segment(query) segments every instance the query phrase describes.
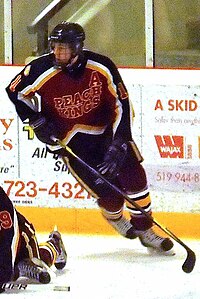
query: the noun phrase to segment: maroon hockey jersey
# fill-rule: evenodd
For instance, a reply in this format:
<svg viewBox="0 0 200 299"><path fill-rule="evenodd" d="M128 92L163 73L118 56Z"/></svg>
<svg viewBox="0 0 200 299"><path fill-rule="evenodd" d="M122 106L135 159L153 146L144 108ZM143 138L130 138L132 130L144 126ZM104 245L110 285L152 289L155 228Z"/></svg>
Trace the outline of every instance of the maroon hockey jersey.
<svg viewBox="0 0 200 299"><path fill-rule="evenodd" d="M133 116L133 111L130 107L127 90L117 69L113 62L107 57L90 51L84 50L84 54L85 62L84 69L79 76L74 77L67 73L54 67L54 53L44 55L28 64L12 81L6 89L11 101L15 104L17 112L22 120L29 118L35 113L39 111L49 120L53 122L59 129L59 138L63 140L67 143L79 133L81 134L100 135L109 127L112 132L112 137L117 136L122 137L125 141L131 140L131 119Z"/></svg>

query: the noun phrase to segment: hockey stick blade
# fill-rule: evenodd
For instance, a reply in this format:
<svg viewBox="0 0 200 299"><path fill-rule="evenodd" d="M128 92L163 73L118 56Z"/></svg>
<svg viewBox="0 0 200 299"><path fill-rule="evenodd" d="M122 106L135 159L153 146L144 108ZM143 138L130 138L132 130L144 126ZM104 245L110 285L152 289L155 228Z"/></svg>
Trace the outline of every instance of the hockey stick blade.
<svg viewBox="0 0 200 299"><path fill-rule="evenodd" d="M122 196L144 215L163 231L178 243L182 246L184 247L187 252L187 256L185 261L182 266L182 270L186 273L190 273L193 269L195 265L196 259L195 253L173 233L168 229L162 226L149 214L139 205L137 203L130 199L128 195L116 186L114 185L109 181L100 173L92 167L89 165L72 151L71 148L70 148L59 140L52 136L52 140L56 142L59 145L66 150L67 153L73 157L88 169L93 174L97 177L98 177L101 182L103 182L118 194Z"/></svg>
<svg viewBox="0 0 200 299"><path fill-rule="evenodd" d="M191 273L195 265L196 261L196 256L195 254L191 249L187 247L188 248L184 248L187 250L187 257L183 265L182 266L182 270L186 273Z"/></svg>
<svg viewBox="0 0 200 299"><path fill-rule="evenodd" d="M181 240L171 231L168 228L162 227L153 217L152 220L158 227L172 238L178 243L185 249L187 253L187 257L186 257L185 261L182 266L182 270L186 273L191 273L194 267L196 262L196 256L194 252Z"/></svg>

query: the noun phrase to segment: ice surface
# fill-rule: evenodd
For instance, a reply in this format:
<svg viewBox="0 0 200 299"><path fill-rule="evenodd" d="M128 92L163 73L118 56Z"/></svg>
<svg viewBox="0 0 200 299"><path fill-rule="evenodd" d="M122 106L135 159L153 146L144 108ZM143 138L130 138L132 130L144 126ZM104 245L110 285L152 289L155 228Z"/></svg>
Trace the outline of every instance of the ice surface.
<svg viewBox="0 0 200 299"><path fill-rule="evenodd" d="M182 240L196 253L197 261L194 269L189 275L183 272L182 267L187 255L185 250L182 246L175 242L175 256L160 256L153 254L149 254L146 248L141 245L138 239L130 240L117 236L99 236L67 235L63 235L63 239L68 253L68 262L66 268L60 271L54 269L56 273L56 277L52 278L51 283L46 285L28 285L27 289L22 291L7 291L6 293L0 294L1 298L7 298L11 294L15 294L15 298L42 298L55 299L59 298L88 299L128 299L132 298L139 299L200 299L200 285L199 281L200 275L200 266L199 262L200 252L200 247L199 240ZM63 286L70 286L70 291L54 291L53 288L58 285ZM47 236L39 233L38 238L40 242L46 240Z"/></svg>

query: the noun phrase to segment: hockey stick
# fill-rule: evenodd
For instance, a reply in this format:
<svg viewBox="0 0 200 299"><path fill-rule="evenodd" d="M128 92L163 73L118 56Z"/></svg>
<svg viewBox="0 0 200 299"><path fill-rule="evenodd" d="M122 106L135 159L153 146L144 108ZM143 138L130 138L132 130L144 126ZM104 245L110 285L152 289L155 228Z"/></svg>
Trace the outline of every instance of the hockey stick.
<svg viewBox="0 0 200 299"><path fill-rule="evenodd" d="M120 189L109 181L102 175L96 170L89 165L78 156L66 145L59 140L53 137L52 136L52 140L53 140L64 149L66 150L66 152L74 158L84 166L96 177L97 177L96 183L98 184L100 183L104 183L108 186L118 194L122 196L129 202L138 210L143 214L150 220L158 227L178 243L183 247L184 247L187 253L187 256L182 266L182 270L186 273L190 273L193 269L195 265L196 260L196 256L194 252L183 242L172 232L167 228L164 227L160 224L150 215L140 206L135 202L130 199L127 194Z"/></svg>

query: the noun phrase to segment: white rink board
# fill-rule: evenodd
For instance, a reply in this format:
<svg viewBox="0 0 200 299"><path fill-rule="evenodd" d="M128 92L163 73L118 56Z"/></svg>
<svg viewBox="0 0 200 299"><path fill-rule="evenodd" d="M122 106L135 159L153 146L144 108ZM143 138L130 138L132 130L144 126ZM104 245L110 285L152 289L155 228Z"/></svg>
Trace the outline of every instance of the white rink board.
<svg viewBox="0 0 200 299"><path fill-rule="evenodd" d="M150 190L156 199L153 203L155 211L200 212L199 198L200 182L200 91L199 83L200 70L119 69L127 87L136 115L133 125L133 136L145 159L144 165L147 171ZM96 208L95 200L91 198L69 174L63 162L47 152L44 145L31 135L27 124L23 124L18 118L14 107L6 95L5 88L11 80L22 68L18 66L0 66L1 77L0 94L1 107L0 116L0 183L9 194L16 205L64 207L89 208Z"/></svg>

